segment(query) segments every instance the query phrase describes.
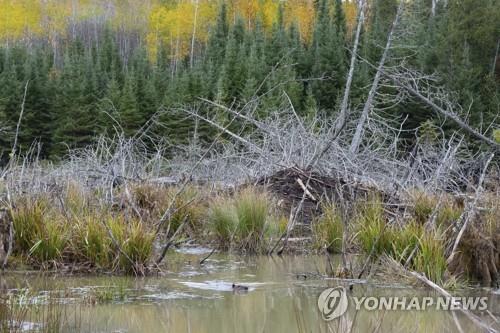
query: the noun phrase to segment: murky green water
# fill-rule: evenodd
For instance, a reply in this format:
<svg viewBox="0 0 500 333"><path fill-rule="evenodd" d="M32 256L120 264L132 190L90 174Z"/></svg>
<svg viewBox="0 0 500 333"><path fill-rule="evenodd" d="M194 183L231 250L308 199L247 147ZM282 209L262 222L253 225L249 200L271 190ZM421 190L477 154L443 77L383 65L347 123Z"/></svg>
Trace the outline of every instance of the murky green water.
<svg viewBox="0 0 500 333"><path fill-rule="evenodd" d="M4 291L26 288L37 290L38 302L43 305L51 291L64 290L64 295L57 300L66 304L63 314L66 322L84 332L293 332L349 332L352 325L352 332L456 332L459 324L464 332L481 332L464 316L457 312L455 318L448 311L360 311L356 314L353 303L341 318L327 323L322 318L317 306L318 295L327 287L342 285L347 286L346 282L318 276L325 273L326 259L320 256L244 257L213 254L201 267L198 261L205 256L203 249L191 249L173 253L167 257L168 266L164 276L143 278L109 277L77 277L9 275L3 279ZM429 291L407 288L398 288L369 284L355 284L350 296L398 296L436 296ZM473 293L489 296L489 308L498 315L500 308L500 296L485 290ZM233 283L249 286L249 291L235 292L232 287ZM77 331L66 327L66 332Z"/></svg>

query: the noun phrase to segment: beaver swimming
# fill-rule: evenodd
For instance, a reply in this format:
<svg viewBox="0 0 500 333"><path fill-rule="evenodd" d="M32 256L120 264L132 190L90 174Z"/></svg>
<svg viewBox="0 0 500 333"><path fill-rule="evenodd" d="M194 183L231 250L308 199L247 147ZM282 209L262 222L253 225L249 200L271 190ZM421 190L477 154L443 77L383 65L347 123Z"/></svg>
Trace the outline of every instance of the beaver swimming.
<svg viewBox="0 0 500 333"><path fill-rule="evenodd" d="M233 283L232 285L232 289L235 291L247 291L250 289L246 286L240 285Z"/></svg>

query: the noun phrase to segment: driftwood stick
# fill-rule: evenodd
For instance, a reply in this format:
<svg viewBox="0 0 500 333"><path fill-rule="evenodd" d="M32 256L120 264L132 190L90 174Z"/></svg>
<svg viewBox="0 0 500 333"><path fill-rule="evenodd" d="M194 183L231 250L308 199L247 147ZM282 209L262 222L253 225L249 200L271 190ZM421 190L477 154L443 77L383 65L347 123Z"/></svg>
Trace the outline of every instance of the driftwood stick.
<svg viewBox="0 0 500 333"><path fill-rule="evenodd" d="M285 249L288 243L288 239L290 235L290 233L293 229L295 225L297 216L300 211L301 211L302 207L308 193L304 191L300 202L297 208L291 217L287 226L287 228L286 235L284 239L282 248L276 254L281 255ZM309 185L311 178L312 173L311 173L308 178L306 183L305 186L306 190Z"/></svg>

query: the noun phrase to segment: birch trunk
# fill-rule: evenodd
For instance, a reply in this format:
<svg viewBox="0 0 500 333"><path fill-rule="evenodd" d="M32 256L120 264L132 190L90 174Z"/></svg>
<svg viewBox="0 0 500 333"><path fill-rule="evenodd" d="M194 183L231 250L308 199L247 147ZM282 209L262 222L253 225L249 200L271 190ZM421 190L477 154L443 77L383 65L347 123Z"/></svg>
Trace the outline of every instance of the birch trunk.
<svg viewBox="0 0 500 333"><path fill-rule="evenodd" d="M192 36L191 41L190 60L190 68L194 67L193 66L194 58L194 52L195 40L197 21L198 11L198 7L199 3L198 0L196 0L195 5L194 19Z"/></svg>

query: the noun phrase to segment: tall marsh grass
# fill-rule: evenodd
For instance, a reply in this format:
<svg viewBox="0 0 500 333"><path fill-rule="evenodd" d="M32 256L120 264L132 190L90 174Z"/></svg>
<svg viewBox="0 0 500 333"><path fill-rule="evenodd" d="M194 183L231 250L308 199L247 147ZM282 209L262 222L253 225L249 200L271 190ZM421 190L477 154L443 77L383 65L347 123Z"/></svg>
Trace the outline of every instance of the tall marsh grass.
<svg viewBox="0 0 500 333"><path fill-rule="evenodd" d="M236 194L234 198L220 198L212 203L209 213L209 220L212 231L219 243L221 247L227 248L232 246L243 250L247 250L253 252L260 250L264 243L265 233L268 226L267 222L270 216L270 199L267 194L252 188L247 188Z"/></svg>
<svg viewBox="0 0 500 333"><path fill-rule="evenodd" d="M60 262L109 271L131 272L138 268L144 269L153 254L153 226L145 222L140 222L137 217L127 213L113 211L112 207L89 205L86 198L79 198L82 194L75 191L66 193L64 205L59 205L57 201L52 201L47 197L39 197L20 200L12 211L12 215L15 233L15 241L14 254L26 258L33 263L39 266L44 266Z"/></svg>
<svg viewBox="0 0 500 333"><path fill-rule="evenodd" d="M320 249L325 249L331 253L339 253L342 251L343 223L341 214L334 203L327 203L322 205L322 215L312 221L312 229L315 246Z"/></svg>
<svg viewBox="0 0 500 333"><path fill-rule="evenodd" d="M423 223L422 215L415 220L408 221L401 225L389 224L386 220L382 203L376 198L361 205L358 211L356 220L358 229L357 234L357 241L362 250L367 254L372 253L377 257L385 254L402 264L411 269L425 274L430 279L436 282L442 282L446 271L445 242L443 235L438 227L436 230L426 230ZM424 209L419 212L429 212Z"/></svg>
<svg viewBox="0 0 500 333"><path fill-rule="evenodd" d="M21 290L21 292L16 294L10 293L4 295L0 295L0 332L12 333L23 332L39 332L44 333L73 332L77 332L81 331L81 326L76 315L68 314L68 306L59 304L58 298L62 296L49 293L47 298L42 304L37 297L38 295L29 290Z"/></svg>
<svg viewBox="0 0 500 333"><path fill-rule="evenodd" d="M369 253L373 252L376 256L388 251L392 246L393 236L389 227L386 226L386 222L384 214L384 208L380 199L375 197L359 205L355 220L355 224L357 228L357 239L361 248L365 253Z"/></svg>

